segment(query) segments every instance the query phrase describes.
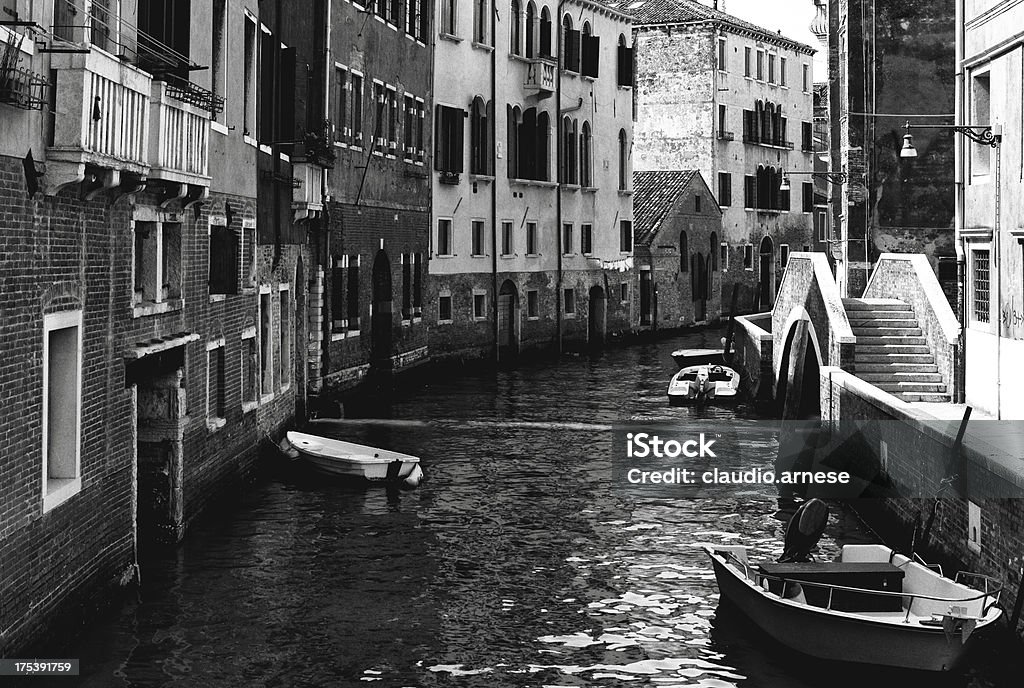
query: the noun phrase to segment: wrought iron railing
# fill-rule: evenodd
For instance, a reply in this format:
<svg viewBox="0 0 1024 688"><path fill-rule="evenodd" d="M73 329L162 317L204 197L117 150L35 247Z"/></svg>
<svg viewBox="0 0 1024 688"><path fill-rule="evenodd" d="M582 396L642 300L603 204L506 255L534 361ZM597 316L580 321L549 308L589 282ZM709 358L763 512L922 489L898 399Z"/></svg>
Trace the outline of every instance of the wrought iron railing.
<svg viewBox="0 0 1024 688"><path fill-rule="evenodd" d="M3 43L0 52L0 102L22 109L42 109L47 103L49 80L40 74L19 66L21 59L20 45L25 36L18 36L16 43L12 35L8 42Z"/></svg>

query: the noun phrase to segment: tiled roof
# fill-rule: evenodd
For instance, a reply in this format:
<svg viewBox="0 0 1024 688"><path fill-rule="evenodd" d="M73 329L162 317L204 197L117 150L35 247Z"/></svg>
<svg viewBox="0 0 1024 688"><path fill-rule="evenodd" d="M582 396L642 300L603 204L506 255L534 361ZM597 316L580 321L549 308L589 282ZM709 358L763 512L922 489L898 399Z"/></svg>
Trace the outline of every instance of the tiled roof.
<svg viewBox="0 0 1024 688"><path fill-rule="evenodd" d="M679 170L675 171L638 171L633 173L633 201L634 235L636 243L643 245L650 243L665 217L679 196L699 173L695 170Z"/></svg>
<svg viewBox="0 0 1024 688"><path fill-rule="evenodd" d="M810 53L816 52L814 48L752 23L707 6L693 0L605 0L605 3L633 17L634 26L696 23L703 22L716 22L740 31L752 33L767 40L779 42L797 49L802 49Z"/></svg>

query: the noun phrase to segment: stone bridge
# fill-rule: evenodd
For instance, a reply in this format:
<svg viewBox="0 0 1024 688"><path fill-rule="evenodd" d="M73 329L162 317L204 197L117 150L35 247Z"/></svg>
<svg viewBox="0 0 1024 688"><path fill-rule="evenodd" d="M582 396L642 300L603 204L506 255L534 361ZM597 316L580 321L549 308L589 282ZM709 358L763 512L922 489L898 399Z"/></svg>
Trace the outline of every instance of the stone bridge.
<svg viewBox="0 0 1024 688"><path fill-rule="evenodd" d="M737 318L739 329L736 349L740 364L756 383L758 396L775 399L783 407L783 417L817 417L820 413L821 369L841 369L878 388L896 404L921 402L938 403L960 400L963 386L956 373L960 343L960 326L924 254L882 254L861 298L842 298L824 253L791 253L772 313Z"/></svg>

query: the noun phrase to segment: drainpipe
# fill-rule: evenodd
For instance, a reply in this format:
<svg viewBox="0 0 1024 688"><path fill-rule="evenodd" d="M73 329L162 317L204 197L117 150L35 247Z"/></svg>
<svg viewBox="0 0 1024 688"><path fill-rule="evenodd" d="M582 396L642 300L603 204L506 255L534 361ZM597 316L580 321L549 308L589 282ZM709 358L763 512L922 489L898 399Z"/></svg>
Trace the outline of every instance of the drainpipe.
<svg viewBox="0 0 1024 688"><path fill-rule="evenodd" d="M320 336L318 396L322 394L328 369L325 355L330 345L333 322L333 314L325 313L324 305L327 300L324 287L328 282L331 270L330 236L331 230L328 205L330 201L328 171L324 170L321 182L324 208L319 225L323 234L323 252L317 257L324 276L321 282L320 307L321 327ZM330 116L330 90L332 71L331 47L332 31L332 0L324 0L324 19L325 31L324 35L323 116L326 122ZM343 126L345 122L339 122L338 126Z"/></svg>
<svg viewBox="0 0 1024 688"><path fill-rule="evenodd" d="M563 0L559 0L552 28L557 31L557 37L555 53L556 65L556 92L555 96L556 140L556 168L555 172L556 190L556 255L557 265L556 288L556 319L557 353L561 355L563 348L562 333L563 325L563 293L562 224L562 183L560 175L562 161L561 140L561 78L563 52L562 11Z"/></svg>
<svg viewBox="0 0 1024 688"><path fill-rule="evenodd" d="M495 19L496 13L496 7L492 7L490 77L491 115L488 121L491 147L490 151L492 180L491 187L492 279L493 324L492 329L494 340L494 357L496 362L500 362L500 355L498 305L498 250L497 215L496 144L497 140L496 122L498 109L496 95L496 56L497 52ZM509 321L509 327L515 329L510 316Z"/></svg>
<svg viewBox="0 0 1024 688"><path fill-rule="evenodd" d="M958 354L955 362L953 399L954 403L963 403L965 399L966 369L966 333L967 323L966 300L966 254L962 235L965 205L964 194L964 142L962 137L954 136L955 158L956 162L954 183L955 195L954 223L955 231L955 245L957 268L957 309L961 327L958 339ZM964 47L964 0L957 0L955 11L957 31L955 39L955 101L956 125L964 124L964 86L963 69Z"/></svg>

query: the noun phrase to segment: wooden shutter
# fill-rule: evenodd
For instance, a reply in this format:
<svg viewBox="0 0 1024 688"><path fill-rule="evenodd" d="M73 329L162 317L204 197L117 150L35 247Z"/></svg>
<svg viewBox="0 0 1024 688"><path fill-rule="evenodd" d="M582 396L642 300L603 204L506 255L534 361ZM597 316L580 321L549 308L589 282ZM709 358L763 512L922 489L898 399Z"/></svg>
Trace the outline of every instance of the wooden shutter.
<svg viewBox="0 0 1024 688"><path fill-rule="evenodd" d="M280 49L280 66L278 84L276 94L278 102L278 115L276 141L292 141L297 139L295 127L296 91L296 51L294 47Z"/></svg>
<svg viewBox="0 0 1024 688"><path fill-rule="evenodd" d="M441 105L435 105L435 116L434 153L434 169L438 171L443 171L446 169L443 154L443 149L445 118L445 107Z"/></svg>
<svg viewBox="0 0 1024 688"><path fill-rule="evenodd" d="M259 120L258 125L259 141L268 143L273 140L274 132L274 122L275 98L274 94L276 61L279 51L275 49L276 42L273 36L257 29L260 43L259 90L258 94L259 104Z"/></svg>
<svg viewBox="0 0 1024 688"><path fill-rule="evenodd" d="M452 172L459 173L463 172L464 156L464 123L466 112L460 109L449 108L449 117L451 121L451 139L448 143L449 156L448 165L448 170Z"/></svg>
<svg viewBox="0 0 1024 688"><path fill-rule="evenodd" d="M587 35L583 37L582 52L582 73L586 76L598 78L599 72L600 39L596 36Z"/></svg>

